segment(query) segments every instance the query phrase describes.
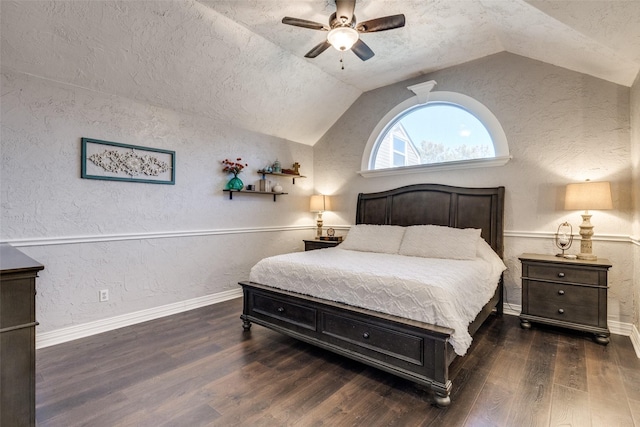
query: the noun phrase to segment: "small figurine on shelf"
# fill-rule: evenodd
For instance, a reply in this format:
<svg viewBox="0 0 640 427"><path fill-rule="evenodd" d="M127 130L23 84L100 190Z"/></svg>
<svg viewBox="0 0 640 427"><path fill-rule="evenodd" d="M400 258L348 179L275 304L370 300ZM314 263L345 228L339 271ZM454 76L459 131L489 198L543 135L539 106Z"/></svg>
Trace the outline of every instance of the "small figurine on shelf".
<svg viewBox="0 0 640 427"><path fill-rule="evenodd" d="M292 165L294 172L294 174L299 175L299 171L300 165L298 162L296 162Z"/></svg>
<svg viewBox="0 0 640 427"><path fill-rule="evenodd" d="M274 173L281 173L282 169L281 170L281 165L278 159L277 161L277 158L273 164L272 168Z"/></svg>

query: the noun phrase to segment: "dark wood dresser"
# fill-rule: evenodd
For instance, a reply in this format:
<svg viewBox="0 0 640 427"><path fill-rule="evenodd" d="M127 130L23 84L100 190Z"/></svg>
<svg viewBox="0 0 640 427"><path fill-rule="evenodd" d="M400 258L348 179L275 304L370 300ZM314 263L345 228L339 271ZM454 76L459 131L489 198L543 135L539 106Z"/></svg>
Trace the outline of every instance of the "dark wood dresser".
<svg viewBox="0 0 640 427"><path fill-rule="evenodd" d="M607 324L607 307L608 271L612 265L609 260L600 258L595 261L573 260L548 255L524 254L519 257L522 263L522 297L521 326L526 329L531 328L531 322L543 323L593 333L596 342L606 345L609 341L609 332Z"/></svg>
<svg viewBox="0 0 640 427"><path fill-rule="evenodd" d="M23 426L35 426L35 325L35 286L37 274L44 266L9 245L1 244L0 249L0 426L18 427Z"/></svg>

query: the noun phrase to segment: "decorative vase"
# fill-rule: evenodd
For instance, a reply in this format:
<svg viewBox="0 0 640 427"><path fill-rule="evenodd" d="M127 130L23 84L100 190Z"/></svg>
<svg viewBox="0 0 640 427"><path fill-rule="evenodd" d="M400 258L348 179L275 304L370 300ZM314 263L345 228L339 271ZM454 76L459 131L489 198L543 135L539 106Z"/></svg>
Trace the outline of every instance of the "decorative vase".
<svg viewBox="0 0 640 427"><path fill-rule="evenodd" d="M283 192L283 188L280 184L276 182L276 184L272 187L272 191L278 193L279 193Z"/></svg>
<svg viewBox="0 0 640 427"><path fill-rule="evenodd" d="M227 184L227 189L239 191L243 189L244 185L242 181L236 176L238 175L234 175L234 176Z"/></svg>

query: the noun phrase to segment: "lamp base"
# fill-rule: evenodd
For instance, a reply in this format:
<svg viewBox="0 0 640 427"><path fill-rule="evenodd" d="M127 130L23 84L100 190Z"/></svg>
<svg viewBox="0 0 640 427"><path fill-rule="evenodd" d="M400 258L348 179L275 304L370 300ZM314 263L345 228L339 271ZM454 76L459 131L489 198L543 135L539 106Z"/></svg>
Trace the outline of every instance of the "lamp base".
<svg viewBox="0 0 640 427"><path fill-rule="evenodd" d="M577 256L577 259L595 261L598 257L592 254L592 246L593 226L590 221L591 215L586 212L581 215L583 220L582 224L580 226L581 243L580 252Z"/></svg>
<svg viewBox="0 0 640 427"><path fill-rule="evenodd" d="M322 237L323 229L323 225L322 212L318 212L317 219L317 226L316 237L318 238Z"/></svg>

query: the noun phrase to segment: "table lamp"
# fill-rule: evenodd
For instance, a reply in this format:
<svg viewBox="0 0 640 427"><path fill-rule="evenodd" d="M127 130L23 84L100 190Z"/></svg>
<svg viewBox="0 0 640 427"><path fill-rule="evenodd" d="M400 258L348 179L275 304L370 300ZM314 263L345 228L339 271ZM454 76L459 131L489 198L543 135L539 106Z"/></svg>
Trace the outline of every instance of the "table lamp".
<svg viewBox="0 0 640 427"><path fill-rule="evenodd" d="M599 182L594 182L587 180L587 182L568 184L566 188L565 201L565 210L586 210L582 215L583 221L580 227L580 234L582 238L580 252L577 256L578 259L587 260L596 260L598 257L592 254L592 246L593 226L590 221L592 215L589 214L589 210L609 210L613 208L610 186L610 183L605 181Z"/></svg>
<svg viewBox="0 0 640 427"><path fill-rule="evenodd" d="M322 215L324 211L331 211L330 197L325 195L312 195L310 202L310 212L317 212L317 232L316 237L318 238L322 236L322 232L323 222Z"/></svg>

